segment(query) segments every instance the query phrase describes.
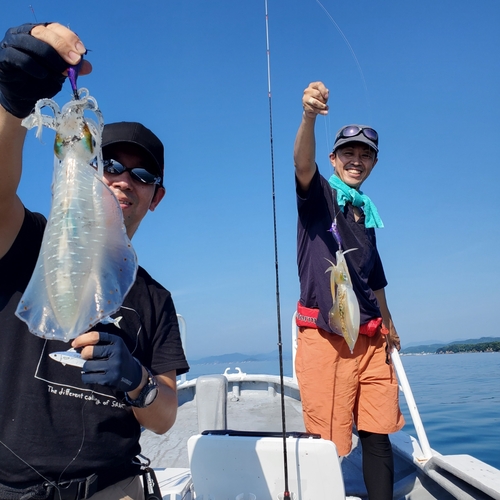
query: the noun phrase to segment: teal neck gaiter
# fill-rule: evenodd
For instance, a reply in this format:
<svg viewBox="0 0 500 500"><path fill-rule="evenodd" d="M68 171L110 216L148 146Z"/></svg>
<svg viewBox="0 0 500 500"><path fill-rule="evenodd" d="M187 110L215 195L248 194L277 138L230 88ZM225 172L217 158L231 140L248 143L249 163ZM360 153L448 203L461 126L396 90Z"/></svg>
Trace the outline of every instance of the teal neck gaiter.
<svg viewBox="0 0 500 500"><path fill-rule="evenodd" d="M342 209L348 201L354 206L360 208L362 207L365 215L365 227L370 228L382 228L384 225L375 206L369 197L360 191L350 187L341 180L337 175L333 174L329 179L329 183L332 188L336 190L337 194L337 203Z"/></svg>

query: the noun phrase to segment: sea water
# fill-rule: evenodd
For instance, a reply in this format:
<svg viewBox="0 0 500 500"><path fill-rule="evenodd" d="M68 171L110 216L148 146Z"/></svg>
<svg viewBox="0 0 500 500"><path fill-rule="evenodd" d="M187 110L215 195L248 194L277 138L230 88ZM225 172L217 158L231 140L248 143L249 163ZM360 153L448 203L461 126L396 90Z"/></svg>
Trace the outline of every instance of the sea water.
<svg viewBox="0 0 500 500"><path fill-rule="evenodd" d="M500 353L466 353L462 354L407 356L401 357L431 447L443 454L469 454L500 469ZM416 436L403 395L401 399L401 407L407 422L404 431Z"/></svg>
<svg viewBox="0 0 500 500"><path fill-rule="evenodd" d="M466 353L462 354L401 356L402 361L431 447L442 454L469 454L495 467L500 469L500 379L500 353ZM277 359L268 361L252 361L233 363L196 364L192 362L188 378L194 378L203 374L222 374L227 367L233 373L237 366L245 373L258 373L279 374L279 363ZM416 437L416 435L403 394L401 393L401 408L407 422L403 430ZM292 376L292 363L289 355L283 362L284 376Z"/></svg>

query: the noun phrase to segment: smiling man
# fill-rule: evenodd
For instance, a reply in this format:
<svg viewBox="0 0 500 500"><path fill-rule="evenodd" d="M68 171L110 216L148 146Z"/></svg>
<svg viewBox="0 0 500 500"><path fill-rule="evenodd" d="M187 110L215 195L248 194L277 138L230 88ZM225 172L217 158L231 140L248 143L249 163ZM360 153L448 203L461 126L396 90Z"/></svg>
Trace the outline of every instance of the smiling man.
<svg viewBox="0 0 500 500"><path fill-rule="evenodd" d="M140 123L130 122L120 122L105 125L102 138L102 146L104 162L104 179L108 186L112 189L120 204L123 214L128 237L132 238L138 228L141 221L148 211L154 211L166 193L163 184L163 145L156 135Z"/></svg>
<svg viewBox="0 0 500 500"><path fill-rule="evenodd" d="M399 408L397 383L388 353L394 347L399 348L399 339L387 306L384 289L387 283L376 245L374 228L383 226L375 206L359 189L372 172L378 160L378 134L373 128L358 124L344 126L337 133L330 159L334 172L328 180L319 173L315 160L315 124L317 116L327 114L329 92L322 82L313 82L305 89L302 100L303 114L295 142L294 155L298 212L298 267L301 293L297 309L298 343L296 370L301 393L306 430L333 441L341 457L351 452L353 423L357 428L363 451L363 473L370 500L392 500L394 476L393 456L388 434L401 429L405 424ZM342 242L345 257L360 310L361 324L358 338L352 353L342 335L329 321L335 290L330 290L330 275L325 272L339 249L338 244L332 233L332 223L336 226Z"/></svg>
<svg viewBox="0 0 500 500"><path fill-rule="evenodd" d="M102 322L72 341L72 345L86 361L81 369L59 363L50 354L69 349L69 344L32 335L24 323L14 313L35 267L46 225L45 217L26 208L17 193L22 171L22 156L26 130L21 124L39 99L52 97L61 89L68 66L78 64L86 49L75 33L57 23L22 25L8 30L0 45L0 244L0 399L0 498L18 499L101 500L143 500L144 492L140 479L141 467L139 459L141 427L163 434L174 424L177 410L176 375L187 372L188 368L181 342L177 317L171 294L140 266L133 285L112 322ZM145 126L133 121L105 125L103 133L104 180L119 201L127 234L132 239L146 213L156 209L163 197L164 148L159 138ZM91 65L84 60L81 75L91 72Z"/></svg>

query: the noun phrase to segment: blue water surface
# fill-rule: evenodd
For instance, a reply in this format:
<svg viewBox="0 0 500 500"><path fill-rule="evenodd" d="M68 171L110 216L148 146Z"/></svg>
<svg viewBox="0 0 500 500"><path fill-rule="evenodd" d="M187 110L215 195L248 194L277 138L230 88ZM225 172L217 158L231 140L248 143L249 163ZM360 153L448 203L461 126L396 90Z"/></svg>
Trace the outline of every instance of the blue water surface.
<svg viewBox="0 0 500 500"><path fill-rule="evenodd" d="M466 353L458 354L409 356L403 356L402 361L431 447L443 454L469 454L500 469L500 353ZM400 404L407 422L404 430L415 436L414 428L403 396Z"/></svg>
<svg viewBox="0 0 500 500"><path fill-rule="evenodd" d="M431 447L443 454L469 454L495 467L500 469L500 353L467 353L463 354L401 356L401 358ZM258 373L279 374L279 361L255 361L220 364L192 364L188 378L193 378L203 374L223 373L226 367L230 367L233 372L237 365L245 373ZM401 393L401 407L406 420L405 431L415 436L415 432L404 397ZM291 359L285 359L283 365L285 376L292 376L292 366Z"/></svg>

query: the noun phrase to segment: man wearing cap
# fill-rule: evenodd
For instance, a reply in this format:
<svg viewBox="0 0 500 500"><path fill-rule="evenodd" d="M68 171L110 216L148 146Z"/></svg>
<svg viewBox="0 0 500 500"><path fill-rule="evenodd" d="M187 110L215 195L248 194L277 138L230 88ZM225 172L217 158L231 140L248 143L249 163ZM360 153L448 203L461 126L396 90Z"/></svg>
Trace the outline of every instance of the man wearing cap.
<svg viewBox="0 0 500 500"><path fill-rule="evenodd" d="M22 152L26 131L21 122L30 112L39 98L51 98L61 89L67 67L80 61L86 50L78 37L61 24L22 25L8 31L0 46L0 250L0 402L0 498L77 500L91 497L95 500L142 499L144 494L139 477L141 468L135 458L140 452L139 439L142 426L160 434L166 432L174 423L177 409L176 374L186 373L188 367L181 344L176 313L170 293L139 267L135 283L111 323L96 325L93 330L74 339L71 345L55 340L46 340L31 334L14 313L35 266L46 222L44 216L28 211L16 194L22 170ZM156 208L165 194L163 183L163 145L155 134L139 123L121 122L104 126L103 138L104 179L119 201L128 238L132 238L147 212ZM49 357L50 353L67 350L72 345L86 361L82 368L61 364ZM90 64L84 60L81 75L91 72Z"/></svg>
<svg viewBox="0 0 500 500"><path fill-rule="evenodd" d="M333 441L341 457L351 452L353 423L357 429L363 450L363 473L370 500L392 500L394 473L392 450L388 434L400 430L404 424L398 401L398 386L389 355L391 349L399 346L399 340L386 301L384 289L387 283L377 249L374 228L383 226L374 204L359 189L377 164L378 134L374 129L363 125L350 125L340 128L329 160L335 171L328 181L319 173L315 160L315 124L318 114L327 115L328 91L322 82L313 82L305 89L302 100L303 113L294 148L294 156L298 210L298 267L300 282L300 298L297 309L298 341L296 368L301 394L306 430ZM361 325L358 338L352 353L341 333L329 324L329 313L333 304L329 273L325 272L330 265L327 259L334 263L338 245L332 233L332 223L340 237L345 257L360 310Z"/></svg>

